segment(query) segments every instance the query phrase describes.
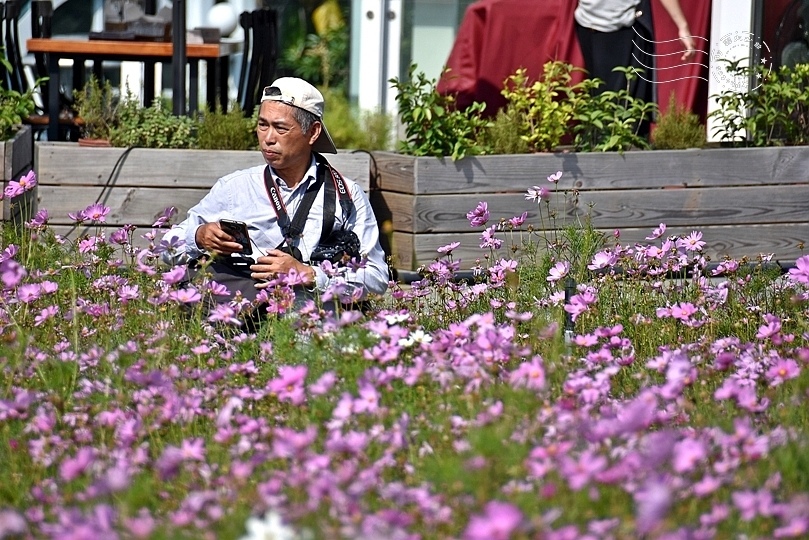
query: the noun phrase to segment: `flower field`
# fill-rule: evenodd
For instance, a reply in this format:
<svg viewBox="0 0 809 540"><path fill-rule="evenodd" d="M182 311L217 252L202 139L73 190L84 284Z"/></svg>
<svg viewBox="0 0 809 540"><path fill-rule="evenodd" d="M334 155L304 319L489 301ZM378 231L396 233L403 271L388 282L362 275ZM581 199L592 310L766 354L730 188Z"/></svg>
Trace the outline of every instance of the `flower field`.
<svg viewBox="0 0 809 540"><path fill-rule="evenodd" d="M396 285L365 314L355 311L324 312L313 303L292 311L296 275L282 277L260 297L269 313L260 327L242 324L250 305L240 300L207 311L205 299L222 293L221 286L207 280L187 284L182 271L160 265L162 231L173 217L169 209L146 234L149 248L133 248L133 228L78 237L53 235L44 208L20 229L4 224L0 281L0 538L106 539L247 538L447 539L804 538L809 534L809 325L809 255L784 272L765 255L752 254L749 260L705 261L700 232L671 237L662 223L642 244L622 245L619 231L608 238L583 223L558 224L547 203L565 181L560 172L527 191L524 209L539 208L540 223L527 223L527 212L492 224L485 201L469 212L470 225L481 230L481 255L469 277L453 257L454 243L440 248L420 280L409 286ZM98 203L70 215L82 225L103 224L109 209ZM8 185L4 196L14 199L37 184L32 174ZM350 287L335 287L324 297L351 296Z"/></svg>

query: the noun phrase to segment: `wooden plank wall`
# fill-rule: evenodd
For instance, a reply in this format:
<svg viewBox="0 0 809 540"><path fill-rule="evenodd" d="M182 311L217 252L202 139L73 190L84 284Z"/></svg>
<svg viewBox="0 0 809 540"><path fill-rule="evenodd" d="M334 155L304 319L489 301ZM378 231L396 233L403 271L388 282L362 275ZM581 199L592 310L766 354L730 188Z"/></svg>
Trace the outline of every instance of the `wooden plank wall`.
<svg viewBox="0 0 809 540"><path fill-rule="evenodd" d="M575 223L588 216L595 227L611 236L617 229L621 243L641 242L660 223L667 223L667 233L684 235L698 229L707 243L707 254L716 261L726 256L737 258L773 253L781 261L792 261L806 253L803 244L809 240L809 147L785 147L760 149L723 149L585 154L568 153L468 158L455 163L448 159L401 156L390 153L374 153L381 190L371 195L378 218L387 224L389 246L396 268L413 269L437 257L436 248L454 241L462 242L454 257L463 259L465 269L486 254L479 248L481 228L471 228L465 215L481 201L487 201L493 224L528 211L528 223L543 231ZM539 205L525 200L526 190L534 185L552 188L550 203ZM547 176L560 170L564 173L555 191ZM508 246L512 245L506 234L500 234ZM508 255L509 249L502 249L500 256Z"/></svg>
<svg viewBox="0 0 809 540"><path fill-rule="evenodd" d="M263 160L258 151L228 151L153 149L94 148L80 148L75 143L37 142L35 150L35 160L38 179L38 206L48 210L51 224L60 230L74 232L68 213L80 211L97 200L111 208L106 225L113 229L128 224L148 229L168 206L176 206L180 218L204 196L217 179L234 171L262 164ZM326 156L343 175L356 181L368 192L370 182L370 156L366 153L345 153Z"/></svg>
<svg viewBox="0 0 809 540"><path fill-rule="evenodd" d="M0 162L2 166L2 176L0 184L0 189L4 190L9 181L17 181L33 168L34 147L33 132L30 126L23 126L11 140L0 142ZM36 189L12 200L3 197L2 206L2 221L18 223L27 220L36 204Z"/></svg>

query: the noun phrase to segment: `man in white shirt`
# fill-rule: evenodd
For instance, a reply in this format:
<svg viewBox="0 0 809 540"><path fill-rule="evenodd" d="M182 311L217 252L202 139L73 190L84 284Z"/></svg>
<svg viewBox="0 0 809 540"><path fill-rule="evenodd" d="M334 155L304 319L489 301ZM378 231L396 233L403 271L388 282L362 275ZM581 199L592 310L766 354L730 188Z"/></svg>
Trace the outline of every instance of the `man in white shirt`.
<svg viewBox="0 0 809 540"><path fill-rule="evenodd" d="M272 278L295 271L301 277L303 288L313 293L325 291L336 278L356 289L355 300L365 298L369 293L383 294L387 288L389 272L379 240L378 225L367 196L355 182L344 178L327 164L320 153L337 153L323 121L324 100L321 92L303 79L283 77L264 89L256 132L266 165L238 171L219 179L204 198L188 211L187 219L166 233L164 240L183 245L168 258L175 262L179 260L191 261L214 255L214 261L231 267L240 265L253 290L242 290L243 296L251 300ZM327 234L323 221L331 222L334 217L331 230L355 234L359 242L359 253L353 254L358 260L362 254L368 259L364 265L348 265L338 277L312 261ZM240 221L246 223L252 255L250 259L232 255L243 253L243 245L221 227L220 220Z"/></svg>

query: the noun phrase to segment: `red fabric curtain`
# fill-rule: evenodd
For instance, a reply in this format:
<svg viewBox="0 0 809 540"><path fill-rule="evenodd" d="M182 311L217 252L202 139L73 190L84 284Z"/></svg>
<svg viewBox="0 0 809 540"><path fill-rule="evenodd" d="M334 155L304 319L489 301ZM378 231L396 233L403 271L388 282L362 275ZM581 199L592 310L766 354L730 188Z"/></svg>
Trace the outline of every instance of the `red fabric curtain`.
<svg viewBox="0 0 809 540"><path fill-rule="evenodd" d="M485 102L490 114L506 103L500 94L505 80L519 68L525 68L529 77L534 81L542 72L543 65L548 61L561 60L579 67L584 67L575 32L573 15L577 2L570 0L480 0L467 8L447 63L449 70L438 82L438 92L457 94L459 107L467 107L472 101ZM693 34L707 38L695 40L702 51L693 62L684 66L680 60L682 47L679 41L658 45L658 72L658 101L663 111L667 108L670 93L674 92L677 101L703 117L706 111L709 50L710 0L690 0L681 2ZM654 0L653 17L658 41L673 40L677 38L676 28L661 5Z"/></svg>

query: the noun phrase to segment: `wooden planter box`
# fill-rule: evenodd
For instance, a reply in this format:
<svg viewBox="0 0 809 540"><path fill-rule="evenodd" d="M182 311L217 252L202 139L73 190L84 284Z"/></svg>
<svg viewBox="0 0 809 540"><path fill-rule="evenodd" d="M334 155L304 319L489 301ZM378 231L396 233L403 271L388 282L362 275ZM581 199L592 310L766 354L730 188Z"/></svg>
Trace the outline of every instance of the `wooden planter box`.
<svg viewBox="0 0 809 540"><path fill-rule="evenodd" d="M178 222L183 219L188 209L197 203L208 191L218 178L235 171L264 163L259 151L231 151L160 149L91 148L81 147L76 143L38 142L36 146L36 168L39 180L38 205L48 210L52 227L56 233L77 235L68 212L77 212L97 201L111 208L104 226L112 231L126 224L148 229L168 206L178 207ZM343 175L356 181L368 191L370 175L370 156L366 153L341 153L327 158Z"/></svg>
<svg viewBox="0 0 809 540"><path fill-rule="evenodd" d="M34 158L34 149L33 132L30 126L22 126L12 139L0 143L0 161L2 165L2 189L4 190L9 181L17 181L33 168ZM36 199L37 187L20 196L10 200L4 197L2 203L2 221L19 224L28 219L32 216L32 211L36 205Z"/></svg>
<svg viewBox="0 0 809 540"><path fill-rule="evenodd" d="M792 261L806 253L803 246L809 239L809 146L747 149L701 149L674 151L640 151L623 153L566 153L472 157L454 162L447 158L413 157L390 153L373 154L379 171L379 190L371 194L378 220L387 222L394 267L414 270L437 257L436 248L459 240L462 246L453 255L463 260L461 268L469 268L486 253L479 248L482 227L471 228L465 214L486 200L491 216L489 225L529 211L527 223L541 228L537 204L524 199L526 190L535 184L552 188L551 208L557 211L556 225L570 224L589 215L594 226L611 236L618 229L621 243L641 242L661 223L667 223L667 234L687 234L694 230L702 231L707 253L714 261L726 256L755 258L773 252L779 261ZM564 173L555 193L547 177L560 169ZM501 249L502 256L509 256L509 249Z"/></svg>

